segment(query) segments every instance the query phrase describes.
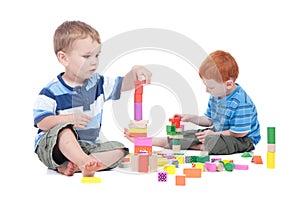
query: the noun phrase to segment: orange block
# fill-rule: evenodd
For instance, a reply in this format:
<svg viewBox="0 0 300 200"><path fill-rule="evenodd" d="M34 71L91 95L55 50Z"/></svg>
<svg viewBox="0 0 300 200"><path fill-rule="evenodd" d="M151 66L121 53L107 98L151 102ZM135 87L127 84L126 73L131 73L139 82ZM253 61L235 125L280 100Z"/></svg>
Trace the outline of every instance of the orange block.
<svg viewBox="0 0 300 200"><path fill-rule="evenodd" d="M184 167L183 172L186 176L188 178L200 178L201 176L201 169L199 168L185 168Z"/></svg>
<svg viewBox="0 0 300 200"><path fill-rule="evenodd" d="M138 166L139 164L138 171L141 172L148 172L148 166L149 162L148 159L148 155L146 154L144 155L138 155Z"/></svg>
<svg viewBox="0 0 300 200"><path fill-rule="evenodd" d="M263 162L261 156L255 155L252 157L252 162L256 164L263 164Z"/></svg>
<svg viewBox="0 0 300 200"><path fill-rule="evenodd" d="M186 176L184 175L177 175L175 176L176 180L175 184L178 186L185 186L186 184L186 180L185 182Z"/></svg>

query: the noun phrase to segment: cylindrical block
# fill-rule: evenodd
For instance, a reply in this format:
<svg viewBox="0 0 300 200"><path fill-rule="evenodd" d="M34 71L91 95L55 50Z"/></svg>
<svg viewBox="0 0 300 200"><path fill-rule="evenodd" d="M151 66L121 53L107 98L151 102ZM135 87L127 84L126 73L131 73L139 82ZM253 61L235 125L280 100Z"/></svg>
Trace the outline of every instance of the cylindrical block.
<svg viewBox="0 0 300 200"><path fill-rule="evenodd" d="M270 144L275 144L275 127L267 127L267 143Z"/></svg>
<svg viewBox="0 0 300 200"><path fill-rule="evenodd" d="M134 103L134 120L142 120L142 103Z"/></svg>
<svg viewBox="0 0 300 200"><path fill-rule="evenodd" d="M275 152L267 152L267 168L271 169L275 168Z"/></svg>

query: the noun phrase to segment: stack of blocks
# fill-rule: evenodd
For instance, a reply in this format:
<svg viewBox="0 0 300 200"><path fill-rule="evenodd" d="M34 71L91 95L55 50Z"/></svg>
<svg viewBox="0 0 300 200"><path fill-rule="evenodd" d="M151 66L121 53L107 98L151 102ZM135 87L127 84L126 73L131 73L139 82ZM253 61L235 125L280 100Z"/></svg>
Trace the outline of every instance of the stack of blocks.
<svg viewBox="0 0 300 200"><path fill-rule="evenodd" d="M145 172L143 173L157 171L157 155L152 155L152 138L147 138L147 125L148 121L143 119L142 107L143 99L143 84L145 84L145 80L141 81L137 80L135 81L134 104L134 120L131 120L129 126L129 135L134 138L134 154L130 156L131 170L135 172Z"/></svg>
<svg viewBox="0 0 300 200"><path fill-rule="evenodd" d="M267 168L271 169L275 168L275 127L267 127L267 144L268 142L267 151Z"/></svg>
<svg viewBox="0 0 300 200"><path fill-rule="evenodd" d="M141 81L137 80L135 82L134 102L134 120L131 120L129 126L129 135L132 137L147 137L147 125L148 121L147 120L143 120L142 108L143 90L143 84L145 84L145 80Z"/></svg>
<svg viewBox="0 0 300 200"><path fill-rule="evenodd" d="M170 118L169 120L171 123L171 125L167 125L166 128L167 133L168 137L173 139L172 150L175 151L179 151L181 150L180 139L184 138L183 137L183 133L182 132L185 126L181 125L181 117L173 117L175 118Z"/></svg>

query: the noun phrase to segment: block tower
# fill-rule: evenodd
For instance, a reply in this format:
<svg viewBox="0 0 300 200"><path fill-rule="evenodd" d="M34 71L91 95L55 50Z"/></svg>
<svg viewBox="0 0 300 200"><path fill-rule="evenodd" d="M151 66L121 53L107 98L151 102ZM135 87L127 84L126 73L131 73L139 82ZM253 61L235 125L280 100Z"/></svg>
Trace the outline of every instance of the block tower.
<svg viewBox="0 0 300 200"><path fill-rule="evenodd" d="M275 168L275 127L267 127L267 144L268 142L267 151L267 168L271 169Z"/></svg>
<svg viewBox="0 0 300 200"><path fill-rule="evenodd" d="M179 151L181 150L180 139L184 138L183 137L183 133L182 132L185 126L181 125L181 117L173 117L175 118L170 118L169 120L171 123L171 125L167 125L166 128L167 133L168 137L173 139L173 143L172 147L173 151Z"/></svg>
<svg viewBox="0 0 300 200"><path fill-rule="evenodd" d="M135 172L142 172L144 173L157 171L157 155L152 154L152 138L147 137L147 128L148 120L143 120L143 108L142 110L143 102L143 85L145 84L145 80L141 81L137 80L135 81L134 104L134 120L131 120L129 124L129 135L134 138L134 152L130 158L131 170Z"/></svg>
<svg viewBox="0 0 300 200"><path fill-rule="evenodd" d="M145 84L145 80L141 81L137 80L135 82L134 102L134 120L131 120L129 124L129 133L131 137L147 137L147 126L148 120L143 120L143 115L142 113L143 109L142 110L143 102L143 84Z"/></svg>

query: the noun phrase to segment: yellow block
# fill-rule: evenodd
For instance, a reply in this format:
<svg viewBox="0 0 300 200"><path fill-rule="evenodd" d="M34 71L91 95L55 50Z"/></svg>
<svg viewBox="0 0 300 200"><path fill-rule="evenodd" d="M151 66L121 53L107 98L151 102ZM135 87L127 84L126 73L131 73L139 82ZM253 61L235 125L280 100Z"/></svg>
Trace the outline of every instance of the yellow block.
<svg viewBox="0 0 300 200"><path fill-rule="evenodd" d="M167 164L168 164L168 159L163 157L158 157L157 161L157 165L159 166L163 166Z"/></svg>
<svg viewBox="0 0 300 200"><path fill-rule="evenodd" d="M169 174L175 174L176 172L176 166L174 165L165 165L164 167L164 171L165 171Z"/></svg>
<svg viewBox="0 0 300 200"><path fill-rule="evenodd" d="M129 128L129 133L147 133L147 128Z"/></svg>
<svg viewBox="0 0 300 200"><path fill-rule="evenodd" d="M177 159L179 164L184 164L184 156L182 155L175 155L176 160Z"/></svg>
<svg viewBox="0 0 300 200"><path fill-rule="evenodd" d="M82 183L101 183L102 181L100 177L82 177L81 182Z"/></svg>
<svg viewBox="0 0 300 200"><path fill-rule="evenodd" d="M267 168L271 169L275 168L275 152L267 152Z"/></svg>

